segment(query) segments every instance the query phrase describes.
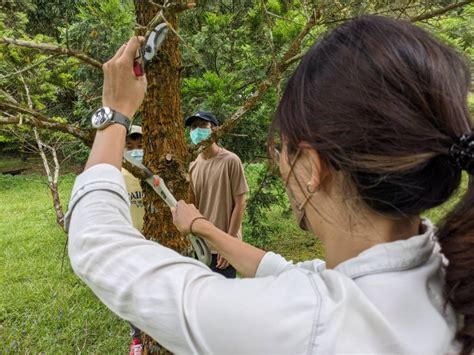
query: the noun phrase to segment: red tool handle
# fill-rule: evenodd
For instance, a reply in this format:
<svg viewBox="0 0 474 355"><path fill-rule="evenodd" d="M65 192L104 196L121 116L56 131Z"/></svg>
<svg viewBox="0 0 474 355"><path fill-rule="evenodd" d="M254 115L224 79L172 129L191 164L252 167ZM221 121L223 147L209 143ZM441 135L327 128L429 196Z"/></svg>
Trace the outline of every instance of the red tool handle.
<svg viewBox="0 0 474 355"><path fill-rule="evenodd" d="M139 77L144 75L144 69L142 64L137 61L135 61L134 64L133 69L136 76Z"/></svg>

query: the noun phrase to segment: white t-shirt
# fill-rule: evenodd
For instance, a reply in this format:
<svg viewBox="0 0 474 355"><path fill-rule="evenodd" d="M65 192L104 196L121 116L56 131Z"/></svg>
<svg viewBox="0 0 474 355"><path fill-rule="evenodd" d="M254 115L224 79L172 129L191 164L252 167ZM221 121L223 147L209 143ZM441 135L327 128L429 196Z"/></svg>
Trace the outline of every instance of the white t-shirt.
<svg viewBox="0 0 474 355"><path fill-rule="evenodd" d="M294 265L275 253L267 253L261 261L255 278L227 279L195 260L183 256L154 242L148 241L132 226L126 189L120 172L112 165L102 164L91 167L76 179L65 224L69 231L69 254L74 271L112 311L140 328L172 352L179 354L302 354L356 353L361 354L434 354L454 353L460 350L454 339L457 324L455 314L443 299L444 261L434 237L434 228L428 220L424 220L425 233L404 240L377 245L331 270L325 269L324 261L314 260Z"/></svg>

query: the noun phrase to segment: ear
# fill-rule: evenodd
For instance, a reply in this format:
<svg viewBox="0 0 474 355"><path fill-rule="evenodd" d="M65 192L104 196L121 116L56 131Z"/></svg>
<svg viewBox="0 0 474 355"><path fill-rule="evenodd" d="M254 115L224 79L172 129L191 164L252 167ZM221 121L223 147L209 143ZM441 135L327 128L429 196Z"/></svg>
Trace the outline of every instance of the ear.
<svg viewBox="0 0 474 355"><path fill-rule="evenodd" d="M321 187L321 183L324 179L327 173L326 169L326 165L322 159L317 151L307 142L302 141L299 145L300 150L301 149L303 154L307 157L307 163L309 164L310 176L309 181L307 182L309 191L317 191Z"/></svg>

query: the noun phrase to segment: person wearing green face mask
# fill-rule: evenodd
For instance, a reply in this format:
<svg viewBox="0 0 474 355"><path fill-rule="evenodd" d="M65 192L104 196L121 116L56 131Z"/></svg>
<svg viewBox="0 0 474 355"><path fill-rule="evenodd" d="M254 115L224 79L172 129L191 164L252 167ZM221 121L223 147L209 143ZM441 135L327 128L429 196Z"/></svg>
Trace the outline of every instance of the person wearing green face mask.
<svg viewBox="0 0 474 355"><path fill-rule="evenodd" d="M241 239L241 227L245 206L245 194L248 188L240 158L235 154L221 147L214 141L210 146L205 149L190 165L189 173L191 178L189 198L206 218L223 231L234 237ZM197 144L209 138L212 132L219 124L217 119L211 112L199 111L186 119L185 123L190 129L190 137L193 144ZM212 262L210 266L212 270L223 275L228 278L236 278L236 270L210 246L212 253Z"/></svg>
<svg viewBox="0 0 474 355"><path fill-rule="evenodd" d="M196 145L205 140L210 136L212 132L211 128L207 127L196 127L190 131L190 136L192 143ZM210 123L206 123L207 126Z"/></svg>
<svg viewBox="0 0 474 355"><path fill-rule="evenodd" d="M185 122L185 126L190 127L190 138L193 144L196 145L205 140L211 135L213 129L219 125L217 118L210 112L202 111L198 111L193 115L187 118Z"/></svg>

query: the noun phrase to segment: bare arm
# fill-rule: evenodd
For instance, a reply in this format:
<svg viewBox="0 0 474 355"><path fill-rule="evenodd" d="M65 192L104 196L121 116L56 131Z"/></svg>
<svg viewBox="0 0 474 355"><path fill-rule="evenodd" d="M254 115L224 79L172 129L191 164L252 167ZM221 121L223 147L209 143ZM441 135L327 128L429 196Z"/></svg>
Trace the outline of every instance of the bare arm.
<svg viewBox="0 0 474 355"><path fill-rule="evenodd" d="M266 252L239 240L220 230L207 220L203 219L196 219L196 217L203 217L193 205L187 204L183 201L179 201L177 207L172 209L173 221L176 226L181 232L186 234L190 232L190 225L193 220L192 228L192 232L202 237L211 244L220 255L227 260L245 277L254 277L261 260Z"/></svg>
<svg viewBox="0 0 474 355"><path fill-rule="evenodd" d="M126 129L122 124L114 124L102 130L97 131L89 157L85 167L85 170L95 165L103 163L110 164L120 170L122 163L122 156L125 143Z"/></svg>
<svg viewBox="0 0 474 355"><path fill-rule="evenodd" d="M132 37L127 44L122 46L117 52L112 59L103 65L104 76L103 95L102 93L103 106L107 106L131 119L143 100L146 86L146 76L136 77L133 71L133 60L143 38ZM95 165L103 163L110 164L120 169L122 162L122 156L125 143L126 129L123 125L117 124L113 124L106 128L97 132L89 158L86 164L85 170Z"/></svg>
<svg viewBox="0 0 474 355"><path fill-rule="evenodd" d="M229 235L236 237L238 233L243 219L245 208L246 203L245 200L245 194L240 194L242 195L235 196L234 199L234 208L232 212L228 232Z"/></svg>
<svg viewBox="0 0 474 355"><path fill-rule="evenodd" d="M229 238L230 235L220 230L207 220L199 219L193 224L193 232L205 238L219 253L223 257L241 274L246 277L254 277L261 260L266 252L236 238Z"/></svg>

